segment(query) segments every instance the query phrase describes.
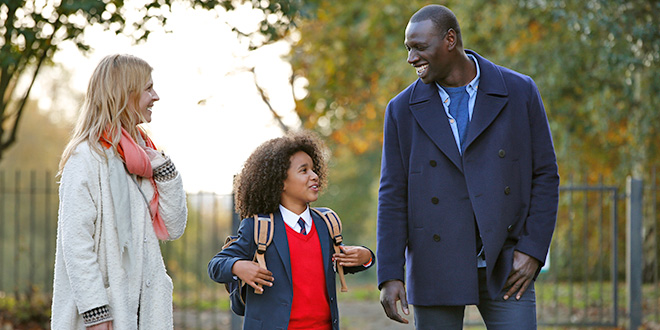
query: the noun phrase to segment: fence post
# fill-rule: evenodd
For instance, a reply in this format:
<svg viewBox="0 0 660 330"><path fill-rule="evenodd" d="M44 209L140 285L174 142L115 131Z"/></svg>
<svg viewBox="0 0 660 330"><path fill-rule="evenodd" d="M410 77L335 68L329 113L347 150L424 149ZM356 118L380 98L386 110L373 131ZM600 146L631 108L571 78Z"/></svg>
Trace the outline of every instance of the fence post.
<svg viewBox="0 0 660 330"><path fill-rule="evenodd" d="M629 316L629 330L636 330L641 326L642 316L642 231L643 205L643 180L627 177L627 203L626 236L626 259L627 297L627 304Z"/></svg>
<svg viewBox="0 0 660 330"><path fill-rule="evenodd" d="M232 207L232 234L237 234L238 230L241 220L240 216L236 213L235 206L235 195L233 194L231 195ZM237 315L230 310L230 324L231 330L241 330L243 325L243 318Z"/></svg>

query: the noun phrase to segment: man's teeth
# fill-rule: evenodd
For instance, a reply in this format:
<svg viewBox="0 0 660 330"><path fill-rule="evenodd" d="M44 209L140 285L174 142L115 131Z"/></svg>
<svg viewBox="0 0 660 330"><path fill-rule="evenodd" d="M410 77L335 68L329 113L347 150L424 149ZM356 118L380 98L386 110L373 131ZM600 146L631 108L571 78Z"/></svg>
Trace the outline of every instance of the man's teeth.
<svg viewBox="0 0 660 330"><path fill-rule="evenodd" d="M428 65L421 65L423 66L416 67L416 71L418 75L420 75L425 72L428 67Z"/></svg>

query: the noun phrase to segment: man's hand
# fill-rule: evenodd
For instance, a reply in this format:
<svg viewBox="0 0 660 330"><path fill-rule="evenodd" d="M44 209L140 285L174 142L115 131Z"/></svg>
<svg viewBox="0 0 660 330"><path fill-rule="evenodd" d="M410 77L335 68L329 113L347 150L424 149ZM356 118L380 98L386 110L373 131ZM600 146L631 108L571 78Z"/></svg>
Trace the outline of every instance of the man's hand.
<svg viewBox="0 0 660 330"><path fill-rule="evenodd" d="M263 287L259 287L258 284L265 285L271 287L274 280L272 276L272 272L266 269L260 267L258 263L252 261L246 260L240 260L236 261L232 267L232 273L240 278L241 280L260 292L263 292Z"/></svg>
<svg viewBox="0 0 660 330"><path fill-rule="evenodd" d="M536 259L528 255L518 251L514 251L513 262L513 266L506 283L505 287L509 289L502 299L507 300L517 291L516 300L519 300L532 282L535 275L541 263Z"/></svg>
<svg viewBox="0 0 660 330"><path fill-rule="evenodd" d="M400 315L397 310L397 301L401 300L401 307L404 314L409 316L408 302L407 304L406 291L403 282L399 280L392 280L384 283L381 290L380 299L381 305L382 305L387 316L393 320L402 323L407 324L410 322Z"/></svg>
<svg viewBox="0 0 660 330"><path fill-rule="evenodd" d="M107 321L93 326L87 327L88 330L113 330L113 321Z"/></svg>

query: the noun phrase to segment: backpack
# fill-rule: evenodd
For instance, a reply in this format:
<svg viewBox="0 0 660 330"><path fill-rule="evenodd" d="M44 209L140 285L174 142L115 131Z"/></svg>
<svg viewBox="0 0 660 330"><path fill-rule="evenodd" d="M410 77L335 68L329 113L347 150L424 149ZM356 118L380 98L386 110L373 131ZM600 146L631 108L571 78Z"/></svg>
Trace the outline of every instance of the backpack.
<svg viewBox="0 0 660 330"><path fill-rule="evenodd" d="M253 215L255 223L254 230L254 240L257 247L253 260L259 263L261 267L267 269L265 261L265 253L273 238L274 227L273 214L266 215ZM322 207L318 208L311 208L311 210L318 214L325 222L333 242L335 253L340 253L340 246L343 240L341 233L342 229L341 225L341 221L337 214L331 209ZM245 306L247 286L244 282L238 279L225 284L225 288L230 295L230 305L233 312L238 315L243 316L245 313ZM339 275L342 293L348 291L345 280L343 268L335 262L334 267ZM226 238L225 243L222 248L223 250L235 242L238 238L238 236L231 235ZM255 294L261 294L262 292L255 290Z"/></svg>

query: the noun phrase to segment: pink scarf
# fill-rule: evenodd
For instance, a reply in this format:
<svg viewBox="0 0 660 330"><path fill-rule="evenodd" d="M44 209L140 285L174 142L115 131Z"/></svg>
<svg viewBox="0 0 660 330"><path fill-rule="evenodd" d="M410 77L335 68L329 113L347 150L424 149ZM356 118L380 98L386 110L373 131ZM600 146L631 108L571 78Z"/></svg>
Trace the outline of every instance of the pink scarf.
<svg viewBox="0 0 660 330"><path fill-rule="evenodd" d="M156 183L153 177L153 170L151 166L151 162L147 154L142 147L137 144L126 130L122 126L120 139L116 149L124 162L129 173L135 174L141 177L149 179L153 186L154 190L154 195L149 204L150 213L154 230L158 239L165 240L169 238L169 234L159 211L159 195ZM143 132L140 129L139 131L147 146L157 151L157 149L151 139ZM111 147L110 139L106 130L100 140L100 143L107 148Z"/></svg>

